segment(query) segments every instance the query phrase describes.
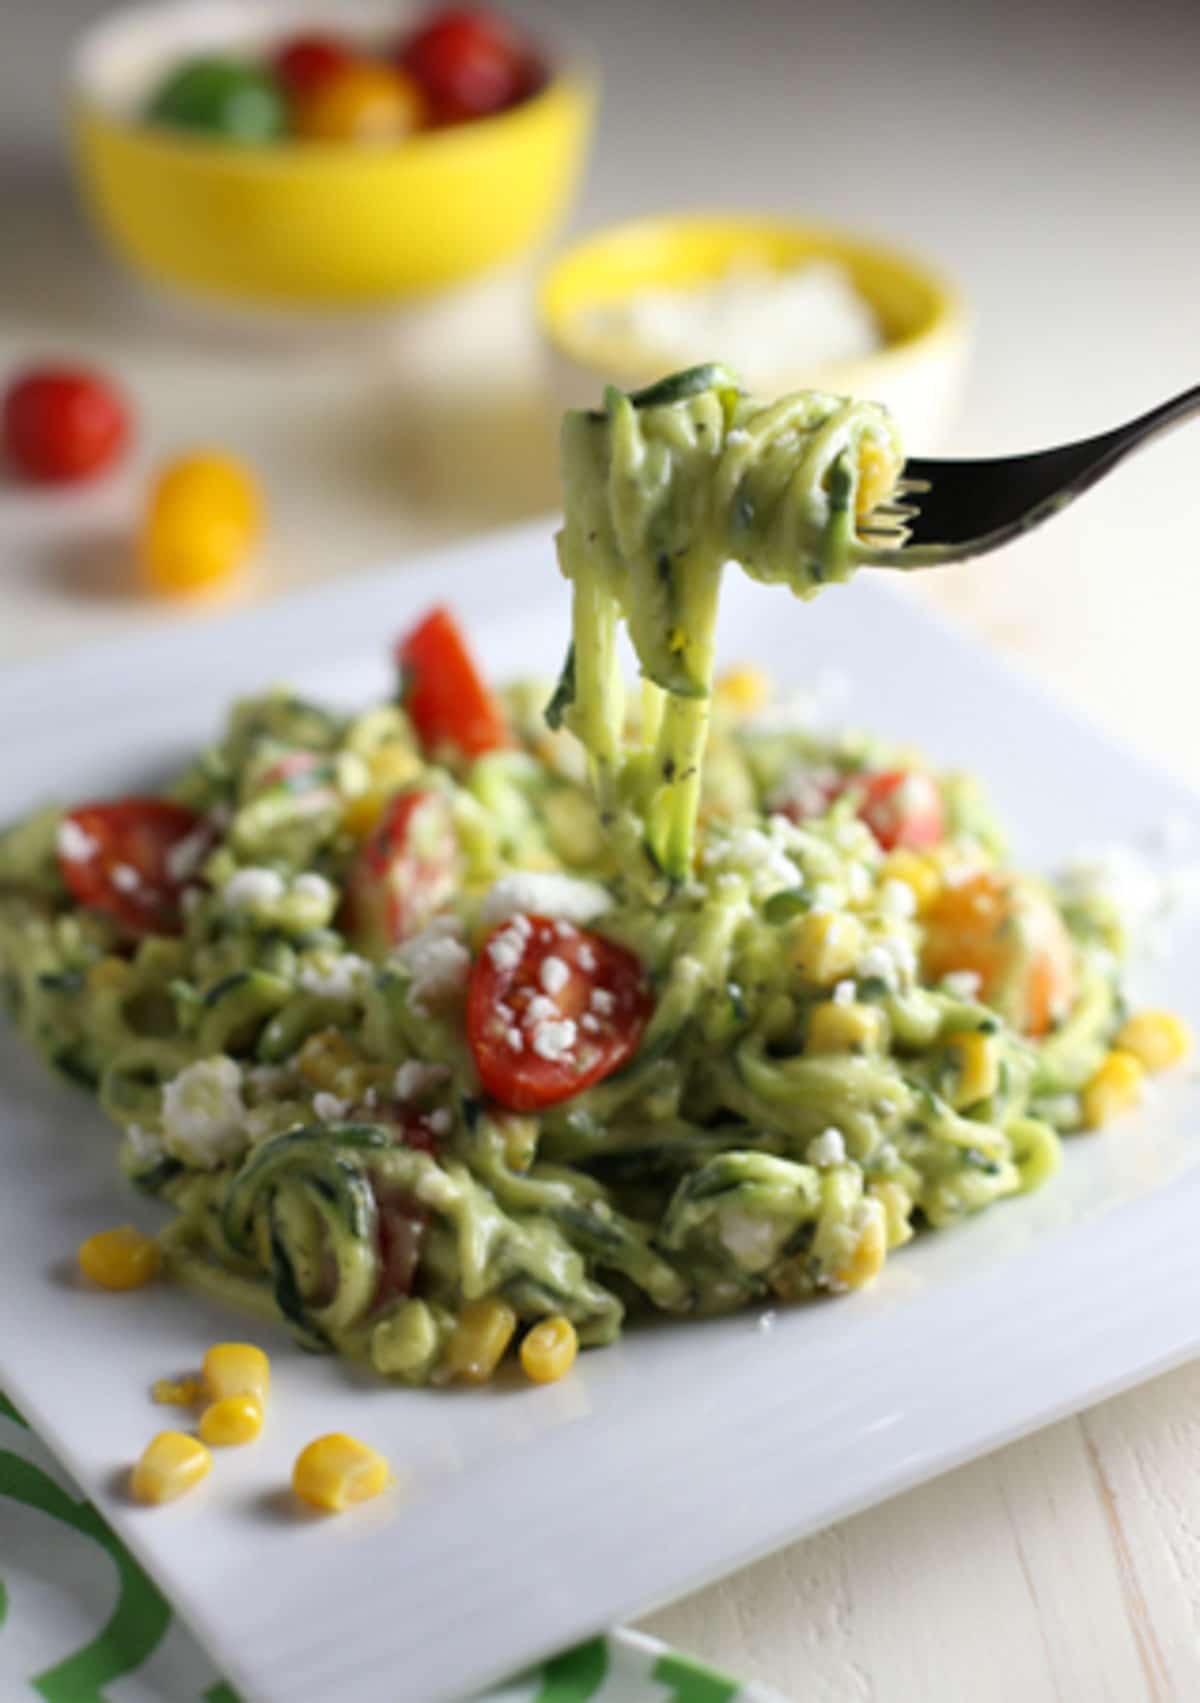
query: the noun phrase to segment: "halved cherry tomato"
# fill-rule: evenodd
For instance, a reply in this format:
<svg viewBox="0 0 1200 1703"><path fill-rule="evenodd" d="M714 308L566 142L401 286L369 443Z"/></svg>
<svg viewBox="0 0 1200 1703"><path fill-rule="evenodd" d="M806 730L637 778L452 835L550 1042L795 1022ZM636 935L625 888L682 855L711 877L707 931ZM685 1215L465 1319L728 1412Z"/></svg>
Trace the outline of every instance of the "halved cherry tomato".
<svg viewBox="0 0 1200 1703"><path fill-rule="evenodd" d="M470 758L507 744L508 736L500 706L486 687L456 622L446 608L433 609L396 647L396 658L402 674L402 701L428 754L433 754L450 745Z"/></svg>
<svg viewBox="0 0 1200 1703"><path fill-rule="evenodd" d="M787 795L778 808L795 822L824 814L840 796L853 792L857 797L857 812L886 852L899 848L922 849L939 843L944 835L944 813L938 784L930 775L914 770L864 771L843 775L823 769L790 782Z"/></svg>
<svg viewBox="0 0 1200 1703"><path fill-rule="evenodd" d="M272 61L275 75L293 97L307 92L350 61L353 55L347 43L335 36L314 31L288 38L277 51Z"/></svg>
<svg viewBox="0 0 1200 1703"><path fill-rule="evenodd" d="M515 1111L531 1111L563 1101L616 1071L635 1054L654 1002L639 960L624 948L596 934L543 916L518 915L494 930L472 966L467 995L467 1036L483 1087L494 1100Z"/></svg>
<svg viewBox="0 0 1200 1703"><path fill-rule="evenodd" d="M922 849L940 843L944 833L944 815L940 791L933 778L920 770L892 770L851 777L845 789L862 789L857 812L886 852L899 848Z"/></svg>
<svg viewBox="0 0 1200 1703"><path fill-rule="evenodd" d="M965 881L945 887L926 915L922 965L925 976L934 981L949 973L967 971L979 976L979 996L996 1007L1021 1033L1043 1035L1069 1011L1076 990L1075 949L1063 920L1047 895L1035 885L998 871L982 871Z"/></svg>
<svg viewBox="0 0 1200 1703"><path fill-rule="evenodd" d="M418 80L430 101L436 124L449 124L494 114L513 104L531 89L531 52L505 19L480 9L450 8L433 15L408 41L400 52L400 63Z"/></svg>
<svg viewBox="0 0 1200 1703"><path fill-rule="evenodd" d="M350 874L347 888L348 928L368 950L384 951L420 931L453 897L459 885L461 854L449 801L443 793L420 788L390 800L377 825L360 850Z"/></svg>
<svg viewBox="0 0 1200 1703"><path fill-rule="evenodd" d="M180 926L180 894L216 836L203 817L184 806L160 799L135 797L112 802L80 805L65 815L59 837L59 863L64 882L81 905L114 916L130 934L176 934Z"/></svg>
<svg viewBox="0 0 1200 1703"><path fill-rule="evenodd" d="M111 464L119 456L130 434L127 406L112 384L100 375L80 368L44 368L19 374L6 391L3 408L3 432L6 451L13 465L24 477L37 482L68 482L90 478Z"/></svg>

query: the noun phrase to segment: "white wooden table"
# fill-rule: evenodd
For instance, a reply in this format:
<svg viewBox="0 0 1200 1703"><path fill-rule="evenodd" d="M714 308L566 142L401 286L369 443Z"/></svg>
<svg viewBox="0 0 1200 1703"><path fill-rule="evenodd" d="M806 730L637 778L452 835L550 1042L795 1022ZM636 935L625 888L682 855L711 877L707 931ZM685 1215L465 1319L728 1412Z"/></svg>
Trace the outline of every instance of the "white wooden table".
<svg viewBox="0 0 1200 1703"><path fill-rule="evenodd" d="M580 222L671 204L742 203L802 209L883 227L943 256L963 278L979 316L978 360L956 450L995 453L1098 430L1200 377L1200 223L1195 218L1200 111L1194 96L1200 13L1184 1L1134 9L1072 0L986 16L946 0L812 21L782 1L733 7L609 0L602 10L573 1L600 40L609 81L602 145ZM0 483L0 664L180 616L132 597L123 587L124 530L145 462L183 444L213 439L247 454L268 484L273 512L271 542L251 596L262 596L553 506L554 450L519 278L497 284L367 342L348 340L303 354L184 330L111 280L80 231L45 150L48 83L71 19L98 9L92 0L66 0L58 7L24 8L0 64L0 369L41 349L93 355L127 379L145 427L135 464L107 489L54 507ZM760 1677L805 1703L1093 1703L1200 1697L1200 1366L1176 1372L870 1511L648 1619L647 1627L737 1673ZM1198 432L1169 441L1055 525L1004 557L916 586L1121 736L1200 782L1196 637L1200 629L1200 555L1194 529Z"/></svg>

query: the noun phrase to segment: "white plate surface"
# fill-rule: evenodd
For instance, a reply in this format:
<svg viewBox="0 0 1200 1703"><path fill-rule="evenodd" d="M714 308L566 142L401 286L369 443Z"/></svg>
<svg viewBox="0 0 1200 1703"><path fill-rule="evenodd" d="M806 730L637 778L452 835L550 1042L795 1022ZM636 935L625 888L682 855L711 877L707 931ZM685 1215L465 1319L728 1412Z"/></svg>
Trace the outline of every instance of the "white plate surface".
<svg viewBox="0 0 1200 1703"><path fill-rule="evenodd" d="M870 1292L777 1314L769 1330L753 1316L636 1331L555 1386L432 1393L401 1391L295 1349L284 1333L253 1332L273 1353L276 1377L267 1429L257 1446L222 1455L202 1490L169 1510L133 1510L121 1496L126 1465L165 1417L146 1395L152 1379L194 1366L207 1343L247 1329L234 1317L165 1286L123 1297L84 1293L73 1280L73 1248L104 1223L156 1217L115 1179L113 1135L84 1098L51 1082L11 1032L0 1035L0 1380L154 1574L252 1703L442 1703L792 1539L1184 1358L1200 1345L1200 1092L1192 1079L1171 1081L1145 1110L1105 1134L1072 1142L1063 1174L1044 1191L902 1251ZM211 733L228 698L279 678L351 702L386 688L388 637L437 598L455 604L494 672L554 672L564 643L566 603L543 523L233 618L200 619L170 634L20 672L0 682L0 820L41 798L102 794L149 783ZM980 771L1013 825L1020 855L1046 865L1086 840L1131 839L1181 809L1200 819L1200 803L1077 724L985 654L867 576L807 607L730 575L721 629L726 656L760 660L799 683L829 664L852 676L856 718L926 744L936 758ZM350 1430L385 1450L402 1480L394 1494L339 1521L297 1519L285 1491L291 1459L307 1439L333 1428ZM1196 934L1180 930L1143 990L1200 1024Z"/></svg>

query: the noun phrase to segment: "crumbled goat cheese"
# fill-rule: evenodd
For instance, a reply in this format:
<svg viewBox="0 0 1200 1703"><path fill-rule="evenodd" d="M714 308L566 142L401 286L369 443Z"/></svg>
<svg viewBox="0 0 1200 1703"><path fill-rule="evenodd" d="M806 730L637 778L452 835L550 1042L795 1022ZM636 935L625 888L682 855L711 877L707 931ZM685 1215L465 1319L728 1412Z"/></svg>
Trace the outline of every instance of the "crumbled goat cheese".
<svg viewBox="0 0 1200 1703"><path fill-rule="evenodd" d="M460 938L461 926L455 917L434 918L426 928L403 943L394 956L411 974L410 1001L418 1011L426 1002L438 1003L460 994L465 987L470 965L470 952Z"/></svg>
<svg viewBox="0 0 1200 1703"><path fill-rule="evenodd" d="M233 909L257 909L279 903L286 891L286 885L279 873L269 868L246 867L237 870L225 885L222 894L224 904Z"/></svg>
<svg viewBox="0 0 1200 1703"><path fill-rule="evenodd" d="M241 1070L235 1061L223 1054L188 1065L162 1088L164 1146L169 1154L192 1166L209 1170L240 1155L247 1143L242 1124L245 1112L241 1094Z"/></svg>
<svg viewBox="0 0 1200 1703"><path fill-rule="evenodd" d="M809 1142L805 1155L807 1163L819 1167L835 1166L845 1162L846 1154L845 1142L842 1133L837 1127L831 1126Z"/></svg>
<svg viewBox="0 0 1200 1703"><path fill-rule="evenodd" d="M515 1052L521 1052L524 1048L524 1040L521 1030L514 1025L506 1031L505 1040L509 1048Z"/></svg>
<svg viewBox="0 0 1200 1703"><path fill-rule="evenodd" d="M59 823L56 833L56 847L59 854L68 862L86 862L91 860L99 850L99 842L85 831L78 823L68 817L64 817Z"/></svg>
<svg viewBox="0 0 1200 1703"><path fill-rule="evenodd" d="M570 979L570 971L565 961L558 957L551 955L543 960L539 973L539 980L542 987L548 995L556 996L565 989Z"/></svg>
<svg viewBox="0 0 1200 1703"><path fill-rule="evenodd" d="M408 1102L416 1099L426 1092L445 1081L451 1075L447 1066L413 1059L406 1061L397 1068L393 1081L393 1092L399 1101Z"/></svg>
<svg viewBox="0 0 1200 1703"><path fill-rule="evenodd" d="M879 891L879 908L886 915L903 919L911 918L916 912L916 897L911 886L906 882L895 879L887 879L882 884Z"/></svg>
<svg viewBox="0 0 1200 1703"><path fill-rule="evenodd" d="M137 891L142 885L141 877L136 869L130 865L123 863L118 863L111 868L110 878L114 886L123 893L131 894Z"/></svg>
<svg viewBox="0 0 1200 1703"><path fill-rule="evenodd" d="M490 928L519 915L538 915L584 925L611 909L613 901L607 889L598 883L556 872L518 872L501 877L483 898L479 913L481 924Z"/></svg>
<svg viewBox="0 0 1200 1703"><path fill-rule="evenodd" d="M166 854L165 865L167 875L174 884L181 885L191 877L203 861L211 844L212 834L208 824L201 824L170 847Z"/></svg>
<svg viewBox="0 0 1200 1703"><path fill-rule="evenodd" d="M835 985L832 996L833 1003L837 1005L848 1005L854 1003L857 993L857 985L853 979L844 979Z"/></svg>
<svg viewBox="0 0 1200 1703"><path fill-rule="evenodd" d="M427 1120L430 1131L435 1135L440 1137L449 1133L453 1124L453 1117L449 1109L443 1107L436 1109L430 1113Z"/></svg>
<svg viewBox="0 0 1200 1703"><path fill-rule="evenodd" d="M894 936L868 946L861 956L857 968L859 979L878 978L893 985L901 977L912 977L916 971L916 952L911 942Z"/></svg>
<svg viewBox="0 0 1200 1703"><path fill-rule="evenodd" d="M532 1050L540 1057L550 1062L562 1062L568 1059L577 1040L577 1025L571 1018L542 1021L533 1031L531 1039Z"/></svg>
<svg viewBox="0 0 1200 1703"><path fill-rule="evenodd" d="M720 1213L718 1234L722 1243L740 1267L749 1271L761 1271L772 1263L782 1236L787 1233L785 1225L732 1206Z"/></svg>
<svg viewBox="0 0 1200 1703"><path fill-rule="evenodd" d="M305 991L321 997L337 1000L349 1000L359 993L370 974L370 965L358 955L347 953L305 966L299 975L299 985Z"/></svg>
<svg viewBox="0 0 1200 1703"><path fill-rule="evenodd" d="M656 370L669 371L695 364L719 349L753 394L779 394L796 386L812 368L835 362L859 360L880 348L881 334L874 310L843 265L825 258L806 259L779 269L756 258L741 258L716 277L701 283L650 285L618 301L594 305L580 311L580 329L587 334L596 365L618 370L629 363L631 349ZM738 427L725 440L736 444Z"/></svg>
<svg viewBox="0 0 1200 1703"><path fill-rule="evenodd" d="M529 998L524 1011L524 1020L527 1026L533 1026L539 1023L553 1020L559 1016L559 1008L554 1001L542 993Z"/></svg>
<svg viewBox="0 0 1200 1703"><path fill-rule="evenodd" d="M342 1120L350 1110L351 1102L328 1092L322 1091L314 1095L313 1106L314 1113L321 1122L330 1123Z"/></svg>
<svg viewBox="0 0 1200 1703"><path fill-rule="evenodd" d="M292 890L296 895L328 904L336 899L336 891L331 883L317 872L304 872L295 878L292 884Z"/></svg>
<svg viewBox="0 0 1200 1703"><path fill-rule="evenodd" d="M597 958L594 949L585 942L579 946L576 956L580 968L586 973L593 973L597 968Z"/></svg>
<svg viewBox="0 0 1200 1703"><path fill-rule="evenodd" d="M589 1000L590 1009L600 1015L610 1015L616 1008L616 996L609 990L601 987L597 987L592 990Z"/></svg>
<svg viewBox="0 0 1200 1703"><path fill-rule="evenodd" d="M975 1000L979 994L982 984L982 977L977 971L961 970L948 973L942 977L941 984L942 989L953 997L965 1000Z"/></svg>

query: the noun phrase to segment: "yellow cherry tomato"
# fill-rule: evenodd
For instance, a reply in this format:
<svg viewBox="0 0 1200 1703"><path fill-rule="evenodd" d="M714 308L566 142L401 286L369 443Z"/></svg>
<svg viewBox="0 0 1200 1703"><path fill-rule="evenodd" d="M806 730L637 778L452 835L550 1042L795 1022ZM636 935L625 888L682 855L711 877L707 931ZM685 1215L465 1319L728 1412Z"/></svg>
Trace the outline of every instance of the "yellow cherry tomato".
<svg viewBox="0 0 1200 1703"><path fill-rule="evenodd" d="M406 74L383 63L353 62L323 78L296 98L293 109L294 134L305 140L319 142L387 142L399 140L421 127L426 118L426 100L417 82Z"/></svg>
<svg viewBox="0 0 1200 1703"><path fill-rule="evenodd" d="M182 457L166 465L156 478L143 519L139 543L142 572L152 590L168 595L184 595L216 586L242 565L259 536L262 525L262 500L256 481L247 468L232 457L216 452L199 452Z"/></svg>

